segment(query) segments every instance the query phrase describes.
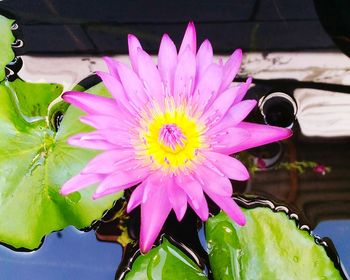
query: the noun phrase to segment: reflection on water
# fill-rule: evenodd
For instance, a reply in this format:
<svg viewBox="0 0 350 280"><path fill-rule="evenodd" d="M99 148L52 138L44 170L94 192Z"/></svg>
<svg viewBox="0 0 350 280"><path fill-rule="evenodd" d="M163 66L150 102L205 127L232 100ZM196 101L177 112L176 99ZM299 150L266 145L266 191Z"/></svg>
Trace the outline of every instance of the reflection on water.
<svg viewBox="0 0 350 280"><path fill-rule="evenodd" d="M1 279L13 280L18 279L26 280L35 279L42 280L46 279L55 280L86 279L90 280L99 279L114 279L116 269L121 259L122 249L117 243L98 242L93 231L87 233L79 231L72 227L69 227L62 231L54 233L48 236L40 249L34 252L15 252L3 246L0 246L0 263Z"/></svg>

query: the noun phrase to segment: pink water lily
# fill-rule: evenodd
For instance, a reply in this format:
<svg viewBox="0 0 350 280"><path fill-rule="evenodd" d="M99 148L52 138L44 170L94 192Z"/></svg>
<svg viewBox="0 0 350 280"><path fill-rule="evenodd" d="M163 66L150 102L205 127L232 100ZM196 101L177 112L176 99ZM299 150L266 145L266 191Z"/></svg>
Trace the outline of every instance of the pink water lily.
<svg viewBox="0 0 350 280"><path fill-rule="evenodd" d="M196 43L196 31L193 23L189 23L178 53L172 40L165 34L161 40L157 65L153 60L142 48L137 38L130 34L128 38L129 54L132 68L110 58L104 58L110 73L97 72L113 98L97 96L92 94L79 92L65 92L62 99L86 111L86 116L81 117L81 121L95 128L93 132L75 135L69 139L69 144L80 147L104 151L89 162L81 172L63 185L61 193L65 195L99 182L93 198L97 198L135 186L127 206L128 212L141 205L141 221L140 244L142 252L149 251L158 235L170 211L174 211L179 221L184 217L188 204L204 222L208 217L208 207L205 193L239 225L245 225L245 217L232 198L232 186L230 180L248 180L249 173L243 164L231 155L240 151L286 138L291 135L291 131L283 128L250 123L243 121L256 104L255 100L242 100L251 83L251 77L246 82L236 85L231 84L238 71L242 58L241 50L236 50L225 63L214 61L212 46L206 39L197 50Z"/></svg>

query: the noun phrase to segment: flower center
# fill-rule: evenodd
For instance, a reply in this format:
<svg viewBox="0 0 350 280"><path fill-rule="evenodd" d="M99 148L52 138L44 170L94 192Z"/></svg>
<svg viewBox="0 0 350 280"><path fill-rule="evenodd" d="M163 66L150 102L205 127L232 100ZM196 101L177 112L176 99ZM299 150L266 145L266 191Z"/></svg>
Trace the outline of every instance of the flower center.
<svg viewBox="0 0 350 280"><path fill-rule="evenodd" d="M168 147L175 152L183 148L185 145L187 141L187 137L183 134L182 130L175 124L166 124L160 129L159 136L158 138L159 142Z"/></svg>
<svg viewBox="0 0 350 280"><path fill-rule="evenodd" d="M141 160L145 166L150 166L155 169L163 169L164 171L176 173L191 169L194 163L198 162L202 159L198 155L198 150L202 148L206 147L206 142L202 135L205 126L189 113L190 109L185 102L177 106L172 98L165 99L163 107L153 103L146 107L145 111L141 112L142 119L140 121L140 127L137 133L137 140L133 143L137 158Z"/></svg>

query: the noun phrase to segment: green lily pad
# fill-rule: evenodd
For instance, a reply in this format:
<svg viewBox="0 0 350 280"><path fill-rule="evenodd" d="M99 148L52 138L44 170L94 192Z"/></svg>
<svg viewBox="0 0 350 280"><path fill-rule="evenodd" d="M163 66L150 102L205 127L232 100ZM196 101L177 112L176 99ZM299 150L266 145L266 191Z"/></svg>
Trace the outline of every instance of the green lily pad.
<svg viewBox="0 0 350 280"><path fill-rule="evenodd" d="M162 244L154 248L144 255L138 257L133 264L130 272L126 274L125 280L163 280L186 279L196 280L199 279L207 279L206 275L203 272L191 259L178 248L172 244L165 238L163 238Z"/></svg>
<svg viewBox="0 0 350 280"><path fill-rule="evenodd" d="M12 23L13 25L14 20L9 19L1 15L0 16L0 69L0 81L4 80L5 76L5 66L14 59L14 55L11 44L13 43L15 39L12 33L11 29Z"/></svg>
<svg viewBox="0 0 350 280"><path fill-rule="evenodd" d="M333 261L326 253L335 254L329 250L327 242L310 234L306 225L301 225L295 220L299 218L295 213L291 213L285 206L275 205L271 201L255 198L238 197L237 199L243 206L247 222L246 226L241 227L236 224L223 212L208 219L205 225L206 239L209 257L208 270L212 272L209 276L204 272L190 259L183 253L181 247L178 247L163 237L163 242L145 255L141 255L135 258L131 266L123 268L117 277L124 277L123 273L127 273L125 279L129 280L150 279L154 280L161 279L201 279L228 280L269 279L273 280L286 279L290 280L309 279L337 280L346 278L335 255ZM286 213L290 213L289 217Z"/></svg>
<svg viewBox="0 0 350 280"><path fill-rule="evenodd" d="M73 147L66 143L68 137L77 133L91 130L91 128L81 123L77 118L84 113L72 106L68 107L57 133L50 125L48 108L48 104L59 96L62 90L62 86L55 84L33 84L17 80L11 83L6 81L0 84L0 216L0 241L15 248L21 248L34 249L40 246L42 238L53 231L59 230L69 225L82 229L90 226L93 221L99 219L107 209L111 207L114 201L120 197L121 193L101 199L95 201L91 199L94 187L88 188L65 197L59 194L60 186L71 177L78 173L97 152ZM106 95L106 89L100 84L88 90L92 93ZM54 116L54 111L49 113Z"/></svg>
<svg viewBox="0 0 350 280"><path fill-rule="evenodd" d="M222 280L229 279L238 279L242 280L251 279L343 279L331 260L328 257L324 247L315 243L315 238L306 231L298 229L294 220L290 219L284 212L273 212L270 208L264 207L259 207L251 209L244 209L247 222L246 226L242 227L237 226L226 214L222 212L216 216L209 218L206 224L206 237L208 245L210 263L213 273L214 279L218 279Z"/></svg>

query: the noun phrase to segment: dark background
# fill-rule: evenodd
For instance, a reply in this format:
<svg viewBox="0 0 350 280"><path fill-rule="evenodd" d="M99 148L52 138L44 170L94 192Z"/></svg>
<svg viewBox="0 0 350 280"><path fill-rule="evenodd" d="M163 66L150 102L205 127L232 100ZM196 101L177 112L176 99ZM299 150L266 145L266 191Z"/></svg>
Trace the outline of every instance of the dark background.
<svg viewBox="0 0 350 280"><path fill-rule="evenodd" d="M328 30L338 45L345 51L349 50L349 26L347 14L350 10L350 1L346 0L292 0L261 0L211 1L207 0L197 1L146 1L134 0L122 1L108 0L100 1L94 0L86 1L82 0L64 1L40 0L6 0L0 2L0 13L16 18L19 25L20 38L25 42L25 47L18 50L19 54L90 54L123 53L127 51L126 35L133 32L143 42L144 48L153 53L157 51L161 35L166 32L170 34L175 42L180 42L187 23L191 20L195 22L198 33L199 42L209 37L216 52L227 53L239 47L246 51L312 51L316 50L329 51L337 48L331 38L324 29Z"/></svg>

